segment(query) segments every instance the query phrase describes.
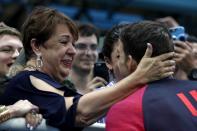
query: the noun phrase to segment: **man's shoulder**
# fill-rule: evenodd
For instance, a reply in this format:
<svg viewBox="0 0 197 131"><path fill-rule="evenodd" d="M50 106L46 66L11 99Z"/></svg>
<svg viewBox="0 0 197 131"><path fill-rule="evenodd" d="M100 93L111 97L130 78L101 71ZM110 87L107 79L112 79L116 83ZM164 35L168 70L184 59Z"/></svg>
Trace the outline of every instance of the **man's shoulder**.
<svg viewBox="0 0 197 131"><path fill-rule="evenodd" d="M182 80L168 79L163 79L165 80L160 80L155 82L149 83L146 92L144 93L143 100L143 107L144 121L146 130L162 130L160 129L167 130L179 130L184 131L188 130L188 129L192 131L194 130L196 131L196 127L193 124L197 122L193 120L194 118L190 109L191 106L196 105L195 99L195 94L197 90L197 82L191 81ZM187 107L187 103L190 103L190 106ZM157 116L158 117L153 117L153 116ZM187 101L186 103L184 102Z"/></svg>
<svg viewBox="0 0 197 131"><path fill-rule="evenodd" d="M127 97L121 101L115 104L109 111L107 115L107 129L116 128L116 130L132 129L133 130L144 130L143 119L143 99L144 93L147 87L147 85L142 85L144 86L140 86L133 92ZM132 116L132 120L130 117L127 116ZM117 121L121 121L119 122L117 124Z"/></svg>
<svg viewBox="0 0 197 131"><path fill-rule="evenodd" d="M137 89L124 99L118 102L113 106L111 107L117 110L125 110L130 109L130 107L131 106L132 106L131 108L135 107L141 107L144 94L146 90L147 86L148 85L141 85L143 86L139 86Z"/></svg>
<svg viewBox="0 0 197 131"><path fill-rule="evenodd" d="M158 91L159 92L170 91L171 93L174 89L174 91L186 90L197 89L197 81L184 80L170 79L164 79L156 81L149 83L148 84L148 90L153 90L154 92Z"/></svg>

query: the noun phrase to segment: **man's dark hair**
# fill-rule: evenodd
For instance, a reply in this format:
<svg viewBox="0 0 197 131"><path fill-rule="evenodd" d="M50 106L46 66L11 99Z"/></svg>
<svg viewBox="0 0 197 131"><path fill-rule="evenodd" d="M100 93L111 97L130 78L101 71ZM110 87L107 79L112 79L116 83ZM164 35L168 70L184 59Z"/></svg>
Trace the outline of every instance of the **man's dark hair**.
<svg viewBox="0 0 197 131"><path fill-rule="evenodd" d="M171 36L167 28L161 24L156 22L150 21L144 21L140 22L134 23L133 24L128 26L124 28L121 34L121 40L123 43L124 50L126 55L130 55L129 54L139 63L145 52L147 47L147 43L151 43L151 44L153 48L153 52L152 56L154 57L155 56L161 55L161 54L173 51L174 48Z"/></svg>
<svg viewBox="0 0 197 131"><path fill-rule="evenodd" d="M89 23L80 23L78 24L79 36L86 37L88 37L94 35L96 36L97 40L98 43L99 41L99 30L93 25Z"/></svg>
<svg viewBox="0 0 197 131"><path fill-rule="evenodd" d="M113 50L115 44L120 38L121 31L124 27L128 25L129 24L122 24L114 26L111 30L108 31L104 39L104 42L102 50L103 57L104 56L110 59L111 61L111 54Z"/></svg>

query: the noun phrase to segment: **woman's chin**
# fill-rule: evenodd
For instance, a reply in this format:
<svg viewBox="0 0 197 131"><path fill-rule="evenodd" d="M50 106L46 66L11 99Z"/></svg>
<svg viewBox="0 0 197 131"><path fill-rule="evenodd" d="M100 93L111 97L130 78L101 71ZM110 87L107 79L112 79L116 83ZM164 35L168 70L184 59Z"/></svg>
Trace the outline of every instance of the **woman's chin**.
<svg viewBox="0 0 197 131"><path fill-rule="evenodd" d="M61 73L63 77L67 77L69 74L71 70L72 69L65 68L67 69L62 70L62 73Z"/></svg>

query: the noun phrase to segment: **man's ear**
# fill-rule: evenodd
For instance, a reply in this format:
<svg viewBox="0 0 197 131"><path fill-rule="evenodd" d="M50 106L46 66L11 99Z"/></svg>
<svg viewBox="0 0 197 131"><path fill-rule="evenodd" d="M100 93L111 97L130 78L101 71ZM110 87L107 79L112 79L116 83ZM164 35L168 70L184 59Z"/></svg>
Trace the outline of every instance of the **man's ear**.
<svg viewBox="0 0 197 131"><path fill-rule="evenodd" d="M33 51L35 54L40 53L40 47L37 43L37 41L34 37L30 42L31 42L31 46Z"/></svg>
<svg viewBox="0 0 197 131"><path fill-rule="evenodd" d="M108 69L111 70L113 69L111 62L111 61L108 57L104 57L104 60Z"/></svg>
<svg viewBox="0 0 197 131"><path fill-rule="evenodd" d="M128 71L129 69L132 73L137 67L137 63L136 60L133 59L131 55L128 55L128 59L126 65L127 63Z"/></svg>
<svg viewBox="0 0 197 131"><path fill-rule="evenodd" d="M131 55L128 55L128 58L126 64L128 68L130 68L132 64L132 62L133 60Z"/></svg>

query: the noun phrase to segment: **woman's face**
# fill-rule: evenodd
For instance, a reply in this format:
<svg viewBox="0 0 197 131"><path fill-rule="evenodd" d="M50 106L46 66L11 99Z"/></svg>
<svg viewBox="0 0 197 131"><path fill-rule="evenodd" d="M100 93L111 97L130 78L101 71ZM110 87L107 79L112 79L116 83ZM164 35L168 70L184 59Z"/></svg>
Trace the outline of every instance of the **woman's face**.
<svg viewBox="0 0 197 131"><path fill-rule="evenodd" d="M67 77L71 69L73 58L76 52L76 51L73 45L74 42L73 37L69 30L69 29L66 25L60 24L58 26L57 24L55 31L51 37L44 43L44 46L41 46L40 49L41 54L43 62L43 67L42 65L41 71L42 71L50 75L51 77L60 82L66 79L64 78Z"/></svg>
<svg viewBox="0 0 197 131"><path fill-rule="evenodd" d="M22 47L22 43L20 39L18 37L10 35L4 35L0 36L0 73L1 75L5 75L9 70L10 66L14 63L16 58L19 54L20 51Z"/></svg>
<svg viewBox="0 0 197 131"><path fill-rule="evenodd" d="M116 81L118 81L129 75L130 73L129 67L128 67L129 65L127 64L128 60L127 56L125 54L123 49L123 45L121 41L119 39L114 45L111 55L111 59L110 64L113 70L113 71Z"/></svg>
<svg viewBox="0 0 197 131"><path fill-rule="evenodd" d="M111 58L107 64L108 68L113 70L113 74L115 78L116 81L119 81L124 78L130 74L136 69L137 65L135 60L131 58L131 56L130 55L126 55L123 48L123 44L121 40L119 39L115 44L114 42L114 46L111 54Z"/></svg>

